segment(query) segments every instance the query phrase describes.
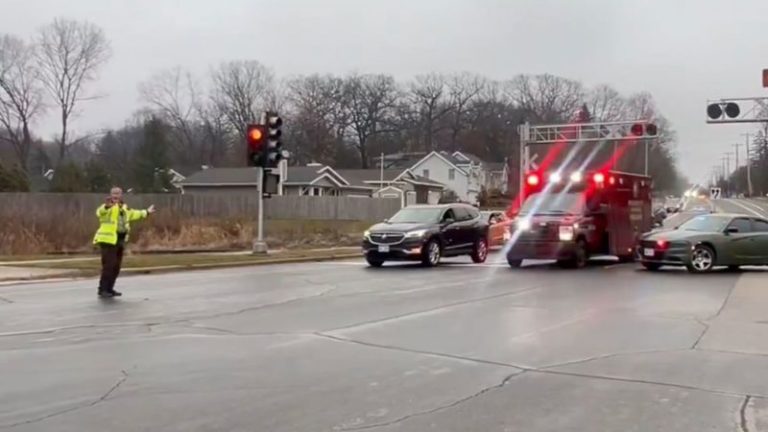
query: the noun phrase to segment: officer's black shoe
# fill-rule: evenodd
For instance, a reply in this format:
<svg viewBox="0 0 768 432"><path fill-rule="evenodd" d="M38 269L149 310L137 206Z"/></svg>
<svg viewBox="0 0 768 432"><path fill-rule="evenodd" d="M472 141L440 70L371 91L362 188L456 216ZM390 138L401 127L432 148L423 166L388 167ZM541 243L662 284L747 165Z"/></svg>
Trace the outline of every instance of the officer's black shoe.
<svg viewBox="0 0 768 432"><path fill-rule="evenodd" d="M122 293L114 290L110 291L110 293L113 297L117 297L122 296Z"/></svg>
<svg viewBox="0 0 768 432"><path fill-rule="evenodd" d="M99 297L104 298L110 298L114 296L114 295L112 292L108 291L99 291L98 294Z"/></svg>

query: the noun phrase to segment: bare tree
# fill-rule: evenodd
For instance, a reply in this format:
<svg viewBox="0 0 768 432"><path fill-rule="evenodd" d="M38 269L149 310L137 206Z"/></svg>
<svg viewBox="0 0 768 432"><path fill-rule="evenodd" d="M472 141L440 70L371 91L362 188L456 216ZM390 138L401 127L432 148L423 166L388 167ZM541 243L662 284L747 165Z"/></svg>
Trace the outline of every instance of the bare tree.
<svg viewBox="0 0 768 432"><path fill-rule="evenodd" d="M622 120L627 110L627 105L625 99L614 89L607 85L600 85L588 91L586 104L591 115L593 121L605 122Z"/></svg>
<svg viewBox="0 0 768 432"><path fill-rule="evenodd" d="M355 146L360 154L361 168L369 168L371 142L375 140L378 135L389 132L388 126L394 109L398 100L399 92L396 84L392 76L382 75L364 75L362 76L350 76L345 83L345 108L349 117L351 129L355 139Z"/></svg>
<svg viewBox="0 0 768 432"><path fill-rule="evenodd" d="M530 112L536 117L530 120L545 123L556 123L569 121L583 103L584 93L581 83L571 80L547 74L534 76L520 75L506 84L506 93L510 100L519 107Z"/></svg>
<svg viewBox="0 0 768 432"><path fill-rule="evenodd" d="M44 108L42 102L42 90L39 84L39 71L35 65L33 47L16 37L5 35L0 38L0 125L5 131L0 138L9 142L13 148L21 167L26 171L32 142L30 127L36 116L42 112Z"/></svg>
<svg viewBox="0 0 768 432"><path fill-rule="evenodd" d="M139 92L144 101L167 123L172 126L173 139L171 145L174 151L182 156L193 157L201 163L205 163L206 151L200 141L200 137L197 133L200 128L201 122L199 116L202 110L202 96L198 84L190 72L180 67L176 67L156 74L139 85Z"/></svg>
<svg viewBox="0 0 768 432"><path fill-rule="evenodd" d="M213 98L219 108L225 115L232 127L243 137L245 136L247 124L258 121L260 116L260 111L268 107L274 86L274 78L272 73L265 67L257 61L233 61L221 64L212 74L213 84Z"/></svg>
<svg viewBox="0 0 768 432"><path fill-rule="evenodd" d="M458 136L465 127L466 120L471 104L483 91L487 84L487 80L481 76L467 73L463 73L449 77L448 82L449 103L451 110L450 114L451 141L450 143L452 152L458 150L457 141Z"/></svg>
<svg viewBox="0 0 768 432"><path fill-rule="evenodd" d="M287 97L291 107L290 144L298 160L308 162L333 163L338 149L343 143L345 129L350 125L343 114L344 100L344 81L338 77L313 75L290 80L287 84L288 92Z"/></svg>
<svg viewBox="0 0 768 432"><path fill-rule="evenodd" d="M446 100L446 81L444 76L437 74L430 74L426 75L417 76L410 87L410 95L415 108L418 113L421 120L421 127L423 135L424 150L428 152L435 149L434 140L436 135L441 129L440 121L451 111L451 106Z"/></svg>
<svg viewBox="0 0 768 432"><path fill-rule="evenodd" d="M37 58L40 70L41 82L48 91L60 110L61 130L59 141L59 160L64 158L71 143L69 139L69 123L78 103L92 98L84 94L86 85L95 80L97 71L109 58L111 54L110 45L102 29L88 22L57 18L50 24L42 28L37 35Z"/></svg>

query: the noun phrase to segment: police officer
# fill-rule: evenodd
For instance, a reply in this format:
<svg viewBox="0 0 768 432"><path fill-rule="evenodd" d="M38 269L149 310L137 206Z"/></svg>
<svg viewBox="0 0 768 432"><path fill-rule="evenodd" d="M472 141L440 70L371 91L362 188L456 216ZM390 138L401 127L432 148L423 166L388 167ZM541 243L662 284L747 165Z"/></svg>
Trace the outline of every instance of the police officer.
<svg viewBox="0 0 768 432"><path fill-rule="evenodd" d="M113 290L116 280L120 272L125 244L127 242L130 230L130 223L144 219L155 211L154 205L149 206L146 210L131 210L123 201L123 190L118 187L113 187L105 203L96 209L96 215L100 224L92 243L100 247L102 268L101 277L99 282L98 293L99 297L111 297L122 296L120 292Z"/></svg>

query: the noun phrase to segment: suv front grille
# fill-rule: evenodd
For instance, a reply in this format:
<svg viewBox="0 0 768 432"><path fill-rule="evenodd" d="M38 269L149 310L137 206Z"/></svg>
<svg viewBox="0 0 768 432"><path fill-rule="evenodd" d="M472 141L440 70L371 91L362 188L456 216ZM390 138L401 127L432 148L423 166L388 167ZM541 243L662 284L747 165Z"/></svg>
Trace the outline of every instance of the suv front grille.
<svg viewBox="0 0 768 432"><path fill-rule="evenodd" d="M371 242L377 244L394 244L398 243L402 241L404 237L404 233L371 233L370 238Z"/></svg>

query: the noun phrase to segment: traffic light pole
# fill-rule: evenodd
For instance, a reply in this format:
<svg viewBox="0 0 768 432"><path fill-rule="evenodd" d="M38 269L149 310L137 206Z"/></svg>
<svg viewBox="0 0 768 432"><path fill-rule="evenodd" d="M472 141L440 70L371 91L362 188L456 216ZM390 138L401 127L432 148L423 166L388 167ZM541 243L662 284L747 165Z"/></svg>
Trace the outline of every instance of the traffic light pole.
<svg viewBox="0 0 768 432"><path fill-rule="evenodd" d="M258 195L257 202L258 206L257 219L257 237L252 246L252 254L265 254L268 252L268 248L263 236L264 216L264 192L263 194L264 186L264 168L258 168Z"/></svg>

